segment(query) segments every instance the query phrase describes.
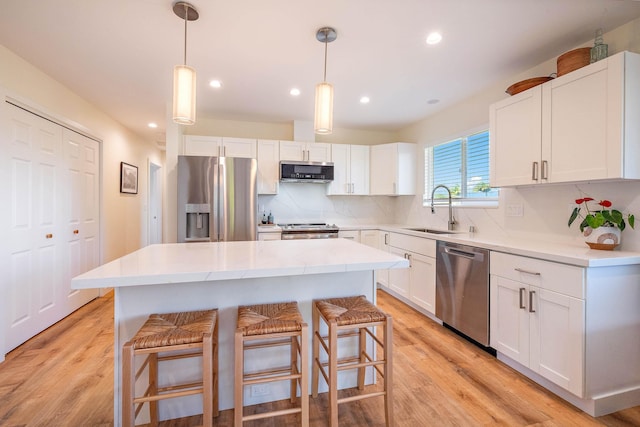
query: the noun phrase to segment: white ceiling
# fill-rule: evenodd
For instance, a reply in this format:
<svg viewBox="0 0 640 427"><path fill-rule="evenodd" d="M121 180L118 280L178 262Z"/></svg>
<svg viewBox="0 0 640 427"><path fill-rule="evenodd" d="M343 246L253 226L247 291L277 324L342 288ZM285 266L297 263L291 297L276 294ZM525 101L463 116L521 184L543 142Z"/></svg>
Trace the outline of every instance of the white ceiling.
<svg viewBox="0 0 640 427"><path fill-rule="evenodd" d="M313 119L314 85L322 80L324 45L314 38L319 27L332 26L337 30L338 39L328 46L327 80L335 85L334 127L395 130L453 104L486 87L554 57L593 38L595 28L602 27L605 32L640 16L640 2L631 0L330 0L321 1L289 0L191 0L201 18L188 24L188 64L198 72L197 116L254 121L285 122ZM183 61L184 22L172 12L172 0L0 0L0 43L39 68L150 141L164 141L165 111L171 102L173 66ZM433 47L425 44L427 33L436 30L443 34L443 42ZM212 90L207 83L213 78L223 81L222 89ZM293 86L303 92L295 99L288 94ZM358 103L362 95L372 98L368 106ZM160 126L156 131L146 128L151 120ZM428 102L433 99L441 100L436 105Z"/></svg>

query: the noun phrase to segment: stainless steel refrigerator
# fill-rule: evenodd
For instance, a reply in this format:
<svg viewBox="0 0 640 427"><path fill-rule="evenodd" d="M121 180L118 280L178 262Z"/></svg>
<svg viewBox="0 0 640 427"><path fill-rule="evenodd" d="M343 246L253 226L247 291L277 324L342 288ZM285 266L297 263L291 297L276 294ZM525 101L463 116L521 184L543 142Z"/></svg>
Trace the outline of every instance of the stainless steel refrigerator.
<svg viewBox="0 0 640 427"><path fill-rule="evenodd" d="M256 240L257 228L257 159L222 157L190 156L178 156L178 187L177 191L178 213L178 242L225 241L241 241Z"/></svg>

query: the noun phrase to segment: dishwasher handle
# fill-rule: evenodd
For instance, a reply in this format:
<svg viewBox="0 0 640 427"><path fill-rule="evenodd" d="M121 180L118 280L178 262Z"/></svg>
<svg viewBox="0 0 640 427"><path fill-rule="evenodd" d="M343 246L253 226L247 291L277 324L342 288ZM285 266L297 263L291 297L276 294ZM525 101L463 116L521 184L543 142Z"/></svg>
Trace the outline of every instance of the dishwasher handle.
<svg viewBox="0 0 640 427"><path fill-rule="evenodd" d="M444 251L445 253L450 255L462 257L478 261L484 261L484 254L476 252L471 252L445 246Z"/></svg>

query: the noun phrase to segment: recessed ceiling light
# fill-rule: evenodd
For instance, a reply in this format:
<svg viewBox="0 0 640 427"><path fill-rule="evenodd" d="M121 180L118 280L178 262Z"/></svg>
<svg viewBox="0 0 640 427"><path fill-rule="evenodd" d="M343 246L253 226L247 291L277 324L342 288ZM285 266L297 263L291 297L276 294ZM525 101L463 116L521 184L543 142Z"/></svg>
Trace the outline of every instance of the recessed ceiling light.
<svg viewBox="0 0 640 427"><path fill-rule="evenodd" d="M296 88L292 88L290 91L290 95L295 96L299 96L301 92L300 91L300 90Z"/></svg>
<svg viewBox="0 0 640 427"><path fill-rule="evenodd" d="M426 43L430 45L434 45L439 43L442 39L442 35L440 33L436 32L432 32L427 36Z"/></svg>
<svg viewBox="0 0 640 427"><path fill-rule="evenodd" d="M366 96L364 96L360 98L360 103L365 104L369 103L370 102L370 98Z"/></svg>
<svg viewBox="0 0 640 427"><path fill-rule="evenodd" d="M155 123L153 122L149 122L151 123L148 123L148 127L150 128L154 128L154 129L158 127L159 126Z"/></svg>
<svg viewBox="0 0 640 427"><path fill-rule="evenodd" d="M433 105L438 103L441 101L438 99L431 99L426 102L430 105Z"/></svg>
<svg viewBox="0 0 640 427"><path fill-rule="evenodd" d="M215 88L219 88L223 85L222 84L219 80L211 80L209 84L211 87Z"/></svg>

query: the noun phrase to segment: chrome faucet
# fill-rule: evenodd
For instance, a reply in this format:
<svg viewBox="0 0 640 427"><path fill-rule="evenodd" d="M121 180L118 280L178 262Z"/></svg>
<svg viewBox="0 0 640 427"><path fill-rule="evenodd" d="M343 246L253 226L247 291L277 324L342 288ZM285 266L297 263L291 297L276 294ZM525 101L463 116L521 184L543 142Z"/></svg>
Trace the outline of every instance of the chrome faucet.
<svg viewBox="0 0 640 427"><path fill-rule="evenodd" d="M448 212L449 216L448 223L448 230L452 231L456 222L453 216L452 207L452 198L450 189L445 185L441 184L434 187L432 191L431 198L431 210L432 214L435 214L434 203L434 195L435 191L439 188L444 188L448 193Z"/></svg>

